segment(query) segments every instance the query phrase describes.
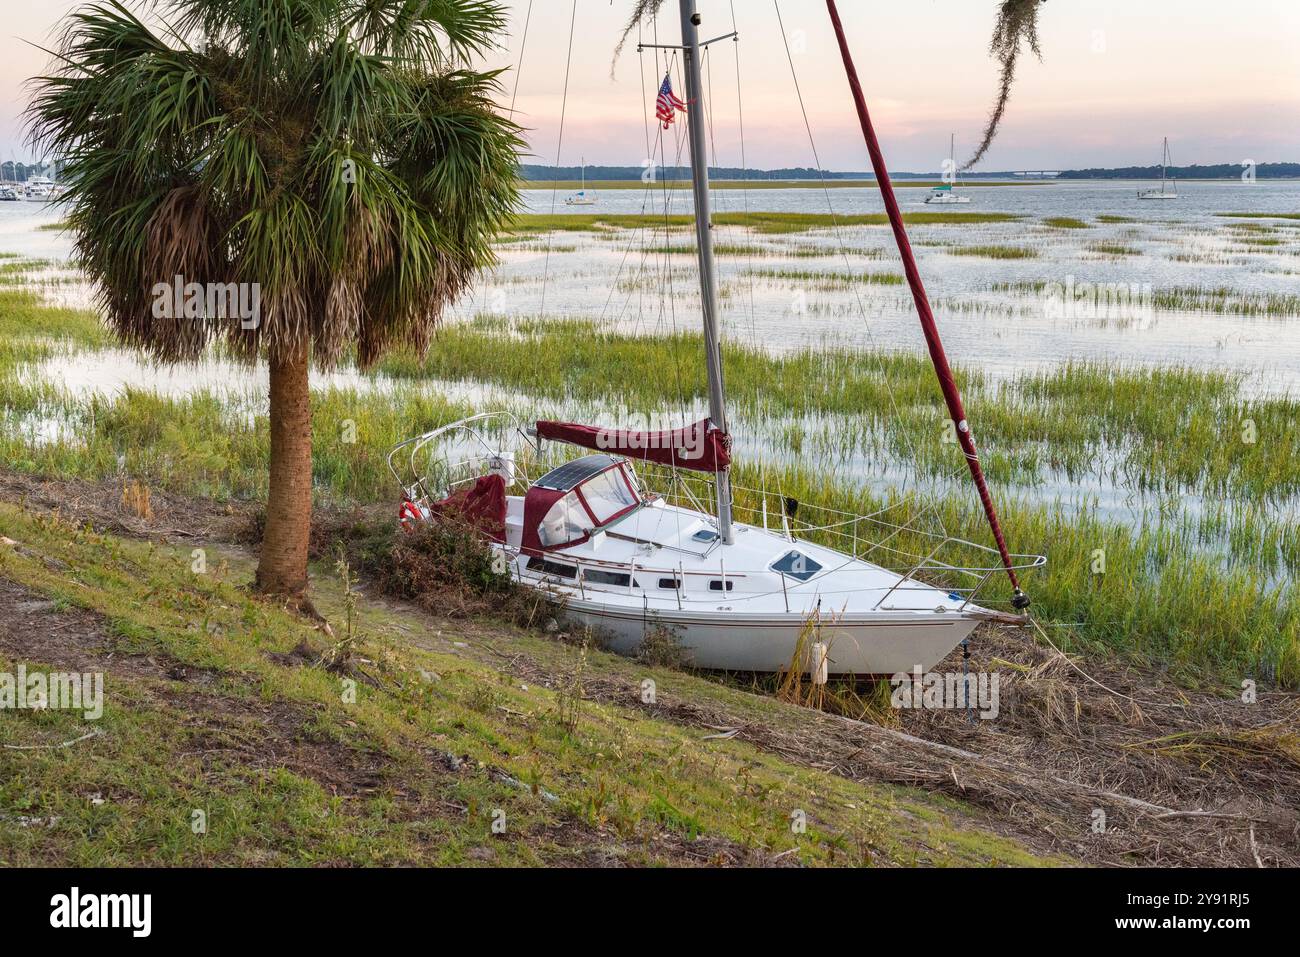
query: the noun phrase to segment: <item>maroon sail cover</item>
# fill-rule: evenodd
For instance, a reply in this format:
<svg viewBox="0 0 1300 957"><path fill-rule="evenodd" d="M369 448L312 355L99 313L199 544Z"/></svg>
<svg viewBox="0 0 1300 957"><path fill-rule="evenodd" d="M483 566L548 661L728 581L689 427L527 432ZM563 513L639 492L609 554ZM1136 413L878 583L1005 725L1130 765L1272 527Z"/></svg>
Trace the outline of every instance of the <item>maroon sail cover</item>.
<svg viewBox="0 0 1300 957"><path fill-rule="evenodd" d="M674 430L654 431L610 429L573 423L539 420L536 424L538 437L568 443L629 458L703 472L719 472L730 466L729 437L706 419Z"/></svg>
<svg viewBox="0 0 1300 957"><path fill-rule="evenodd" d="M499 543L505 541L505 522L507 513L506 484L499 474L488 474L478 478L473 486L455 492L443 499L429 505L430 514L445 516L467 522Z"/></svg>

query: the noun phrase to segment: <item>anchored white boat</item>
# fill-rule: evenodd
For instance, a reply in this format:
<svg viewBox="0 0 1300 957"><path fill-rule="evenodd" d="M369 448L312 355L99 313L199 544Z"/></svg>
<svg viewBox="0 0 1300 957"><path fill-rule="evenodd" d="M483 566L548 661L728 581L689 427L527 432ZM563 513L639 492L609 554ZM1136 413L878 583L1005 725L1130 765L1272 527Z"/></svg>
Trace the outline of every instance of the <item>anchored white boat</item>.
<svg viewBox="0 0 1300 957"><path fill-rule="evenodd" d="M1159 189L1150 188L1138 191L1137 195L1139 199L1150 200L1170 200L1178 198L1176 180L1172 180L1167 177L1167 172L1171 159L1167 137L1163 141L1161 169L1161 185Z"/></svg>
<svg viewBox="0 0 1300 957"><path fill-rule="evenodd" d="M996 549L935 533L915 552L902 545L917 530L887 513L856 515L808 506L760 491L740 490L750 499L744 521L736 513L725 397L702 107L688 113L709 409L707 418L692 425L658 431L605 428L547 420L522 423L509 413L483 413L411 438L390 451L387 463L404 491L399 517L405 528L452 513L478 524L501 557L501 569L550 598L575 622L605 636L613 650L631 654L657 629L671 633L695 667L747 671L807 670L813 674L872 675L933 668L983 621L1027 622L1017 572L1045 564L1043 556L1010 554L1003 542L971 434L918 277L912 288L956 433L997 541ZM873 164L904 260L915 274L915 264L885 166L861 100L858 107ZM687 102L701 104L700 51L694 0L680 0ZM976 602L992 577L1004 570L1014 587L1013 613L992 610ZM541 459L547 441L590 450L531 479L525 474ZM647 489L636 463L660 475L665 487ZM841 40L846 67L852 70L846 44ZM966 560L959 562L950 557L955 546Z"/></svg>
<svg viewBox="0 0 1300 957"><path fill-rule="evenodd" d="M585 157L581 161L581 188L576 192L565 198L566 205L575 206L595 205L597 200L594 191L588 191L585 186Z"/></svg>
<svg viewBox="0 0 1300 957"><path fill-rule="evenodd" d="M952 174L954 182L945 182L933 188L929 196L924 200L925 204L935 205L950 204L967 204L971 202L970 198L955 191L954 187L956 180L955 147L955 132L950 137L950 157L948 169Z"/></svg>

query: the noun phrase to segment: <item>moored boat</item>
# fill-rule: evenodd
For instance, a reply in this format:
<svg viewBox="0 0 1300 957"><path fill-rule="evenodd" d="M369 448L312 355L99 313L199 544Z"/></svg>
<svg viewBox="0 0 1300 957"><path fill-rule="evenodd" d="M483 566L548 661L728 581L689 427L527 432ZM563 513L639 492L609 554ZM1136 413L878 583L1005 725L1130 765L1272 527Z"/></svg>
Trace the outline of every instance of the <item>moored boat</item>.
<svg viewBox="0 0 1300 957"><path fill-rule="evenodd" d="M708 400L708 417L691 425L657 431L611 428L548 420L521 423L508 413L483 413L408 439L391 450L387 462L404 493L398 517L407 529L451 514L476 524L500 558L500 570L545 595L571 620L605 636L613 650L632 655L660 628L677 640L687 662L701 668L753 671L806 670L814 674L875 675L933 668L985 620L1025 625L1028 599L1020 588L1019 572L1046 564L1044 556L1011 554L1004 541L953 375L948 365L837 17L833 16L868 148L957 439L997 545L993 548L934 532L914 551L902 546L907 536L921 534L888 514L859 515L809 508L777 494L733 488L713 243L695 1L680 0L688 125ZM580 447L590 453L558 464L531 480L524 474L546 457L545 442ZM980 604L991 580L1004 571L1012 585L1011 613ZM649 489L637 467L663 481L665 488ZM750 502L744 510L735 503L738 490Z"/></svg>

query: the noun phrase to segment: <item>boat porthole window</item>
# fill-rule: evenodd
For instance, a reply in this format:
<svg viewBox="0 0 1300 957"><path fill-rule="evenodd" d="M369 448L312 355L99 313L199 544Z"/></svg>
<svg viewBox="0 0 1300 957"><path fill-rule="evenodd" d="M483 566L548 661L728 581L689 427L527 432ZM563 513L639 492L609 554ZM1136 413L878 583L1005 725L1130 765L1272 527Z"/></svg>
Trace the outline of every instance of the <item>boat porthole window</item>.
<svg viewBox="0 0 1300 957"><path fill-rule="evenodd" d="M674 578L660 578L658 582L658 587L662 589L678 589L681 585L680 579Z"/></svg>
<svg viewBox="0 0 1300 957"><path fill-rule="evenodd" d="M630 575L626 573L621 573L595 569L585 569L583 573L584 581L592 583L623 587L627 587L631 581Z"/></svg>
<svg viewBox="0 0 1300 957"><path fill-rule="evenodd" d="M566 578L577 578L577 566L551 561L538 557L531 557L527 566L529 570L539 570L544 573Z"/></svg>
<svg viewBox="0 0 1300 957"><path fill-rule="evenodd" d="M710 590L717 591L724 591L724 582L721 580L711 580L709 584ZM734 586L734 582L729 580L725 582L725 590L729 592L733 590Z"/></svg>

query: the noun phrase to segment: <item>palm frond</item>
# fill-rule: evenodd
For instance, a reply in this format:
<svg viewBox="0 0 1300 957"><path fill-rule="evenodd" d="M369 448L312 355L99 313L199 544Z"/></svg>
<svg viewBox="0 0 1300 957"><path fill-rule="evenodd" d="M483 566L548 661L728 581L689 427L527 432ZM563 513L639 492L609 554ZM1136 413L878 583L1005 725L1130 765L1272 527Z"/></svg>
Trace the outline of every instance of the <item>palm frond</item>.
<svg viewBox="0 0 1300 957"><path fill-rule="evenodd" d="M125 340L165 360L194 357L218 334L248 359L271 349L311 344L316 363L329 366L354 351L367 364L397 342L425 349L445 309L493 259L491 240L515 208L519 129L498 113L499 73L469 70L464 61L490 48L506 20L500 4L486 0L158 0L147 23L116 0L98 0L69 17L49 73L37 80L28 119L33 140L64 164L71 227L81 263L97 288L107 319ZM186 283L257 283L262 311L258 325L154 316L153 289L180 276ZM148 26L160 19L169 24L165 37Z"/></svg>

